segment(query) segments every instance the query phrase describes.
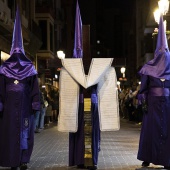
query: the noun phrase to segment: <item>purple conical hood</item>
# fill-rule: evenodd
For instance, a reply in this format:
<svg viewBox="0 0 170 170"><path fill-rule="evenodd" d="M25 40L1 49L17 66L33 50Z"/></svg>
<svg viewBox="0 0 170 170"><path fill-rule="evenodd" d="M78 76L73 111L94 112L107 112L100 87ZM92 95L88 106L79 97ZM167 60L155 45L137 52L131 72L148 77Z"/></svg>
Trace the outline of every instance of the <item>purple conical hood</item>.
<svg viewBox="0 0 170 170"><path fill-rule="evenodd" d="M168 80L170 80L170 54L167 41L166 35L163 22L163 16L161 15L159 24L159 28L157 40L157 44L156 49L154 55L154 59L145 64L139 72L139 74L149 75L158 78L162 78Z"/></svg>
<svg viewBox="0 0 170 170"><path fill-rule="evenodd" d="M31 60L28 59L25 55L24 49L23 48L23 44L21 27L21 23L20 19L19 10L17 6L16 18L15 21L13 34L12 47L10 53L10 58L5 61L0 68L0 74L2 74L6 76L7 77L19 80L21 80L27 77L32 76L37 74L37 73Z"/></svg>
<svg viewBox="0 0 170 170"><path fill-rule="evenodd" d="M14 52L22 52L25 56L25 52L23 46L23 41L22 34L21 23L19 9L17 5L17 7L16 16L14 26L13 34L12 45L10 53L11 56Z"/></svg>
<svg viewBox="0 0 170 170"><path fill-rule="evenodd" d="M73 58L82 58L83 56L82 37L82 22L80 12L78 1L79 0L77 0L76 11L75 26L75 34L74 43Z"/></svg>
<svg viewBox="0 0 170 170"><path fill-rule="evenodd" d="M157 44L155 53L160 50L163 51L166 49L168 49L168 46L167 39L164 26L163 21L163 17L161 14L159 24L159 28L157 40Z"/></svg>

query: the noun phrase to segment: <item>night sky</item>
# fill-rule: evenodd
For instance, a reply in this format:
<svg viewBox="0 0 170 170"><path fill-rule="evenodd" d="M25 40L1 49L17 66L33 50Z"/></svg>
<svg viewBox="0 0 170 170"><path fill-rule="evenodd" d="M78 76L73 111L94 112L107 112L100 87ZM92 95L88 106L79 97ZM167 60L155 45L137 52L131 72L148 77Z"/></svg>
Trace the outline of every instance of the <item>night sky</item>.
<svg viewBox="0 0 170 170"><path fill-rule="evenodd" d="M82 21L83 25L90 25L90 30L91 44L95 44L96 43L96 39L101 38L105 47L111 49L110 53L111 57L124 57L126 54L126 49L122 50L123 43L124 39L123 40L124 33L125 31L127 35L129 30L125 30L126 28L124 27L128 27L130 29L134 29L129 27L134 25L133 24L132 22L135 22L135 0L78 0L79 4ZM76 6L76 0L73 2L75 2L74 6Z"/></svg>

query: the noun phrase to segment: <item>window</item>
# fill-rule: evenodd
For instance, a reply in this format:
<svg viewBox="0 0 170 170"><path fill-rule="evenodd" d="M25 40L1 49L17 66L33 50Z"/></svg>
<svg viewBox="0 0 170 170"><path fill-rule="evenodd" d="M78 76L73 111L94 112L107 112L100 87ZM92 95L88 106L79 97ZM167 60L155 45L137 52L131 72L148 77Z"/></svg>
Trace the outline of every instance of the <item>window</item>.
<svg viewBox="0 0 170 170"><path fill-rule="evenodd" d="M47 21L45 20L40 20L39 23L39 25L42 31L42 43L41 50L47 50Z"/></svg>

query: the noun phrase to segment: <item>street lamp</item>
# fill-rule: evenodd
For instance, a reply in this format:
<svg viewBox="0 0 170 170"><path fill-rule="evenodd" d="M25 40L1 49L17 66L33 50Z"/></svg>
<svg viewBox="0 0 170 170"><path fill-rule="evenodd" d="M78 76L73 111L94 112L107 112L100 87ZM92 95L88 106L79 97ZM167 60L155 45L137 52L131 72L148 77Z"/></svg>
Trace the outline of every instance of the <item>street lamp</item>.
<svg viewBox="0 0 170 170"><path fill-rule="evenodd" d="M156 22L159 24L160 15L160 11L161 10L157 9L153 12L155 21Z"/></svg>
<svg viewBox="0 0 170 170"><path fill-rule="evenodd" d="M57 55L59 59L64 59L65 57L65 53L64 52L60 50L61 51L57 51Z"/></svg>
<svg viewBox="0 0 170 170"><path fill-rule="evenodd" d="M58 75L56 73L55 75L55 79L58 79Z"/></svg>
<svg viewBox="0 0 170 170"><path fill-rule="evenodd" d="M158 8L155 12L154 10L154 15L155 21L159 24L160 15L162 15L160 14L166 15L167 11L168 13L169 7L169 0L161 0L157 2L159 3L158 4L159 10ZM166 30L166 19L164 22L164 27Z"/></svg>
<svg viewBox="0 0 170 170"><path fill-rule="evenodd" d="M119 81L122 82L122 86L124 89L124 82L128 80L125 78L125 74L126 68L124 67L123 66L120 70L120 71L123 75L123 77L119 78Z"/></svg>
<svg viewBox="0 0 170 170"><path fill-rule="evenodd" d="M123 78L125 78L125 74L126 68L124 67L123 66L120 70L123 75Z"/></svg>
<svg viewBox="0 0 170 170"><path fill-rule="evenodd" d="M159 21L161 13L160 9L158 9L154 11L154 15L155 21L156 22L159 24ZM164 22L163 21L164 24L164 28L166 33L167 21L165 19Z"/></svg>
<svg viewBox="0 0 170 170"><path fill-rule="evenodd" d="M164 15L166 15L167 11L168 13L169 7L169 0L161 0L157 2L159 3L158 4L160 12Z"/></svg>
<svg viewBox="0 0 170 170"><path fill-rule="evenodd" d="M167 11L168 13L169 7L169 0L159 0L158 3L158 7L160 8L155 11L154 12L154 17L155 21L159 24L160 17L161 13L162 15L166 15ZM164 22L163 21L164 24L164 28L166 33L167 22L165 19Z"/></svg>

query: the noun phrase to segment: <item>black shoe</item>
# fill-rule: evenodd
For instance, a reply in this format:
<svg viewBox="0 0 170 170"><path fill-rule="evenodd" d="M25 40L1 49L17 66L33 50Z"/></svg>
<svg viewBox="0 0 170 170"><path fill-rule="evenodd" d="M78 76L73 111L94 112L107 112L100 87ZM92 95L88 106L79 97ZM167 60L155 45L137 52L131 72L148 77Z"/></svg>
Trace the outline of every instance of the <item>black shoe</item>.
<svg viewBox="0 0 170 170"><path fill-rule="evenodd" d="M145 160L142 164L143 167L147 167L151 164L149 162L145 162Z"/></svg>
<svg viewBox="0 0 170 170"><path fill-rule="evenodd" d="M26 162L24 165L24 163L20 165L20 170L27 170L28 168Z"/></svg>
<svg viewBox="0 0 170 170"><path fill-rule="evenodd" d="M20 170L20 168L18 167L11 167L11 170Z"/></svg>
<svg viewBox="0 0 170 170"><path fill-rule="evenodd" d="M170 166L164 166L164 169L169 169L170 170Z"/></svg>
<svg viewBox="0 0 170 170"><path fill-rule="evenodd" d="M97 169L97 165L92 165L94 166L88 166L87 169L92 170L96 170Z"/></svg>
<svg viewBox="0 0 170 170"><path fill-rule="evenodd" d="M41 129L37 129L33 132L38 133L42 132L39 130Z"/></svg>

